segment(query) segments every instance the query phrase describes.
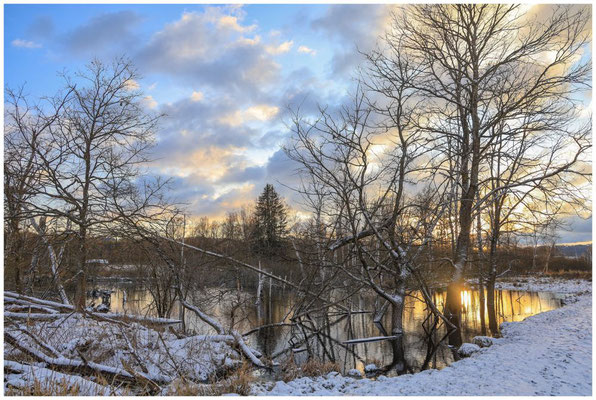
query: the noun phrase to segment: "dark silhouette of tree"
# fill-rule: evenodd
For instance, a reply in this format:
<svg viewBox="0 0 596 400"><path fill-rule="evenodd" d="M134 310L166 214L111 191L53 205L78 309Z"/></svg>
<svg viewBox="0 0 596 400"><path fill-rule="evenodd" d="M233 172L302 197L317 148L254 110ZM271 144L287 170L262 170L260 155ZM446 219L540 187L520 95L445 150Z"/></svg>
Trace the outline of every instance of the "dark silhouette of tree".
<svg viewBox="0 0 596 400"><path fill-rule="evenodd" d="M284 202L271 184L267 183L257 201L254 217L253 239L256 252L264 254L270 255L281 246L284 237L286 232L287 220L287 210Z"/></svg>

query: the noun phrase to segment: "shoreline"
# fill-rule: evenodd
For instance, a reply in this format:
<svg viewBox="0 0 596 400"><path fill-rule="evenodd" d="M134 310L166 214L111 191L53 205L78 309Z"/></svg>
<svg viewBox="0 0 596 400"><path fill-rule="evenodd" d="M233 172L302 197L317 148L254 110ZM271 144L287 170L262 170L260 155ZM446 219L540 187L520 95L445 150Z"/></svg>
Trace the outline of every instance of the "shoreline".
<svg viewBox="0 0 596 400"><path fill-rule="evenodd" d="M539 291L552 292L562 296L564 303L563 307L531 316L520 322L506 322L501 325L503 337L496 339L491 347L483 348L472 356L456 362L440 370L427 370L414 374L395 377L380 377L375 380L347 377L334 373L314 378L300 378L286 383L279 381L271 385L257 384L253 386L253 395L361 395L366 396L385 395L486 395L592 395L592 285L590 281L577 279L570 280L547 277L531 277L515 281L501 280L497 281L497 288L524 291Z"/></svg>

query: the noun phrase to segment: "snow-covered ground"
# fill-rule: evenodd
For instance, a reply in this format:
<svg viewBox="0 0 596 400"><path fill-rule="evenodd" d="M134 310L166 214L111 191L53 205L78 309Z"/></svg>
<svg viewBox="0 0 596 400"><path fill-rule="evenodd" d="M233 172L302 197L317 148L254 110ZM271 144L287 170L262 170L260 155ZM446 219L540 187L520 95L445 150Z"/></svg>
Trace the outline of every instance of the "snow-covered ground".
<svg viewBox="0 0 596 400"><path fill-rule="evenodd" d="M195 381L207 381L216 372L239 366L242 362L242 355L231 347L232 337L224 335L207 336L203 335L179 338L166 330L162 331L151 329L137 323L130 323L125 326L87 318L77 314L69 314L66 318L27 324L17 324L13 322L5 326L6 332L14 337L20 343L27 346L40 355L39 358L47 357L63 365L81 361L83 356L91 363L100 364L104 368L125 373L132 370L154 381L167 384L175 377L181 375ZM11 345L4 342L5 371L4 380L5 392L20 394L19 390L27 391L39 385L39 392L54 393L61 387L71 388L78 387L75 392L82 395L115 394L119 392L114 386L100 385L78 376L52 371L43 363L31 364L26 356ZM37 342L31 334L45 343L45 352L37 350ZM56 355L47 356L48 351Z"/></svg>
<svg viewBox="0 0 596 400"><path fill-rule="evenodd" d="M591 293L592 289L592 282L582 279L564 279L549 277L522 277L516 278L499 279L496 283L496 289L502 289L524 291L533 291L552 292L564 295L570 299L578 299L583 294Z"/></svg>
<svg viewBox="0 0 596 400"><path fill-rule="evenodd" d="M262 383L253 386L253 393L259 395L428 395L582 395L592 395L592 283L584 280L564 280L549 278L522 278L521 281L500 281L497 288L520 290L557 292L565 297L567 305L559 309L532 316L521 322L507 323L502 324L503 338L494 339L491 347L483 348L469 358L456 362L441 370L428 370L416 374L390 378L381 376L375 380L351 378L332 373L318 378L301 378L290 382Z"/></svg>

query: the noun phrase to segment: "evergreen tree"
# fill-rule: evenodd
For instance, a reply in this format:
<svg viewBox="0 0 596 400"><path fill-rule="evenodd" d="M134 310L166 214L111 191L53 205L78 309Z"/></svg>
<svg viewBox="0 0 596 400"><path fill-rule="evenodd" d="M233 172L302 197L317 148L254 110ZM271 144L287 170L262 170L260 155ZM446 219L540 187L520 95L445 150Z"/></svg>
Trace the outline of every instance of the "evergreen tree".
<svg viewBox="0 0 596 400"><path fill-rule="evenodd" d="M255 216L253 237L256 251L261 253L270 254L280 247L286 232L287 220L287 211L285 203L275 190L272 184L266 184L265 188L257 200L255 212Z"/></svg>

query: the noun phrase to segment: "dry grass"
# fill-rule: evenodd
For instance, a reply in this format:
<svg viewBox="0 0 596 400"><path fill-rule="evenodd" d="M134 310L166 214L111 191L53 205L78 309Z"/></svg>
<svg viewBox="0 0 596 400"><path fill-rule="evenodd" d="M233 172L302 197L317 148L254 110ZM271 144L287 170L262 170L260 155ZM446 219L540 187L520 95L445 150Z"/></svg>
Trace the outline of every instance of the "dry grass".
<svg viewBox="0 0 596 400"><path fill-rule="evenodd" d="M544 276L555 278L568 279L585 279L591 281L592 277L592 271L568 270L558 270L556 271L551 271L547 272Z"/></svg>
<svg viewBox="0 0 596 400"><path fill-rule="evenodd" d="M287 382L302 377L313 377L322 376L332 372L340 372L339 365L333 362L324 362L311 358L303 365L299 367L291 357L282 370L282 381Z"/></svg>
<svg viewBox="0 0 596 400"><path fill-rule="evenodd" d="M235 393L241 395L249 395L251 386L255 379L252 373L252 369L249 363L245 362L242 366L235 371L231 376L216 385L218 393L218 395L229 393Z"/></svg>
<svg viewBox="0 0 596 400"><path fill-rule="evenodd" d="M168 395L177 396L220 396L224 394L233 393L246 396L250 394L251 385L255 382L255 378L252 373L252 366L248 363L244 363L241 367L237 369L226 378L210 384L197 384L190 382L185 382L181 380L176 380L170 387L168 391Z"/></svg>
<svg viewBox="0 0 596 400"><path fill-rule="evenodd" d="M177 396L193 396L208 395L212 395L209 390L203 390L200 386L193 383L177 379L171 385L168 392L168 395Z"/></svg>
<svg viewBox="0 0 596 400"><path fill-rule="evenodd" d="M49 380L41 382L35 378L33 385L24 389L12 388L8 388L4 394L8 396L78 396L80 389L77 384L71 385L66 379L56 380Z"/></svg>

